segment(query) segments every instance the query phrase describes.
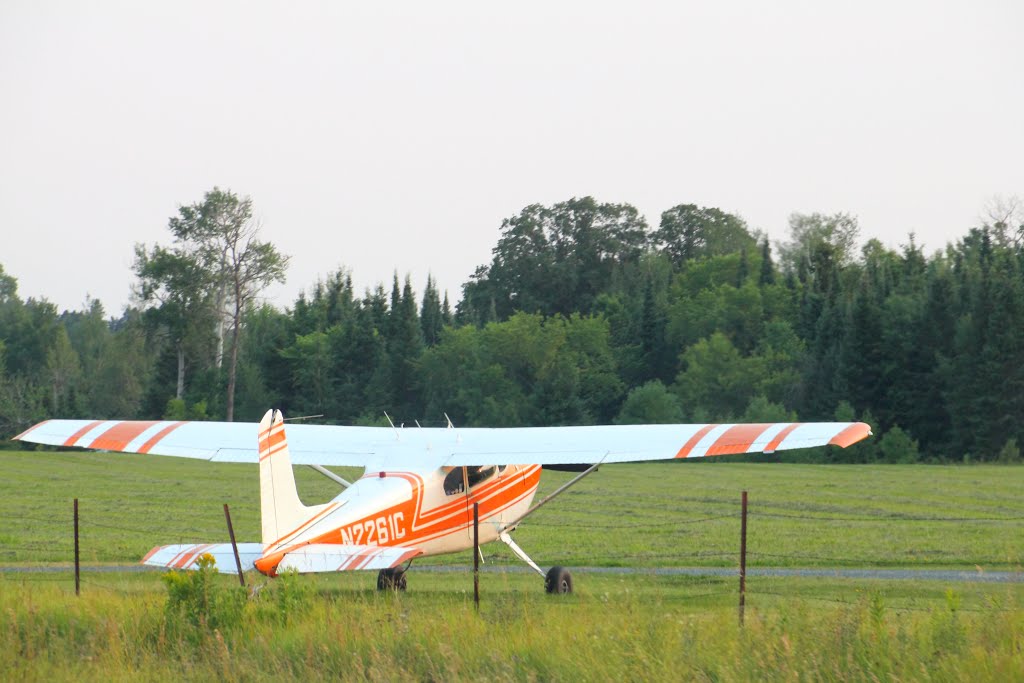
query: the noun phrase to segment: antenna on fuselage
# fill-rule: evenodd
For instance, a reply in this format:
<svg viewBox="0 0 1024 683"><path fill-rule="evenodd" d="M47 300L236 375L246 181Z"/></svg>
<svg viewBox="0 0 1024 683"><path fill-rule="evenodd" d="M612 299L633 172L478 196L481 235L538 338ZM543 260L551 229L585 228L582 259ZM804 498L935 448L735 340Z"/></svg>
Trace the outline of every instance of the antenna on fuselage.
<svg viewBox="0 0 1024 683"><path fill-rule="evenodd" d="M324 417L324 414L319 414L315 415L310 415L288 418L283 419L284 422L295 421L318 418Z"/></svg>

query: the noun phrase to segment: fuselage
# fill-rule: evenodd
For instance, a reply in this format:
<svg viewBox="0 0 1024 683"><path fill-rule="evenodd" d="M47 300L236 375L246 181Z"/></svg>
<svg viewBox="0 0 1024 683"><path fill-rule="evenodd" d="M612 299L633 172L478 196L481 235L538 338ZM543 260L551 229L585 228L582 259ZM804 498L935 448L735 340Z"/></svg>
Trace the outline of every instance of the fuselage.
<svg viewBox="0 0 1024 683"><path fill-rule="evenodd" d="M460 551L473 546L473 508L478 503L480 544L494 541L503 530L527 511L537 491L541 470L540 465L512 465L492 468L444 468L427 471L369 471L299 527L268 544L256 568L271 575L284 554L310 544L333 544L353 546L399 546L417 548L426 556Z"/></svg>

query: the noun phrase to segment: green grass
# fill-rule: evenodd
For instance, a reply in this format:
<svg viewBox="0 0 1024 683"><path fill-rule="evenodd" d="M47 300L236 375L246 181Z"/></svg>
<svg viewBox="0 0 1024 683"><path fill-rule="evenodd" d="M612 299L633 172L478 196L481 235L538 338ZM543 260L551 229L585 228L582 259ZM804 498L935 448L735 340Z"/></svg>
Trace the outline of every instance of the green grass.
<svg viewBox="0 0 1024 683"><path fill-rule="evenodd" d="M526 521L515 534L518 543L542 565L597 566L736 566L738 561L740 492L749 490L748 559L749 566L808 567L892 567L1018 570L1022 559L1021 528L1024 523L1024 468L992 466L876 466L769 464L704 462L605 466ZM71 561L71 500L80 498L82 558L85 563L134 563L154 545L196 541L227 540L222 505L228 502L239 540L259 540L258 481L256 466L217 464L172 458L90 453L1 452L0 469L6 495L0 498L0 556L2 564L58 563ZM321 502L337 494L336 484L301 466L295 470L301 495L308 502ZM520 563L501 543L485 547L486 558L495 564ZM545 471L538 496L554 489L572 475ZM466 554L426 559L429 564L466 563Z"/></svg>
<svg viewBox="0 0 1024 683"><path fill-rule="evenodd" d="M915 680L1010 681L1024 677L1024 613L1019 586L965 585L957 593L933 583L908 591L898 582L847 582L828 579L771 579L772 594L758 595L759 580L753 582L743 629L737 623L734 582L678 577L586 575L574 596L543 596L536 576L503 574L482 576L482 606L478 615L472 607L470 574L418 572L408 594L377 594L362 573L275 580L245 604L242 614L215 630L194 624L166 608L165 591L154 574L85 574L82 597L76 599L68 581L0 577L0 610L7 624L0 630L0 669L8 680L348 680L703 680ZM225 595L236 588L232 578L219 577L216 590Z"/></svg>
<svg viewBox="0 0 1024 683"><path fill-rule="evenodd" d="M218 629L197 625L167 608L167 591L158 572L83 572L81 597L75 598L71 572L0 574L0 672L5 680L583 680L883 680L1024 681L1024 585L749 576L745 628L737 626L737 577L577 573L575 595L546 597L536 574L484 573L480 614L472 606L472 577L467 569L444 572L413 567L406 595L377 594L372 573L304 576L273 581L254 575L262 589ZM544 566L736 566L741 489L750 491L750 566L873 566L1019 570L1024 467L823 466L718 462L604 467L522 526L515 538ZM258 539L257 468L138 456L1 452L0 559L5 565L67 564L71 557L71 499L80 498L84 562L132 564L154 544L225 538L222 503L228 502L241 540ZM335 484L301 467L296 473L303 498L315 503L334 495ZM491 564L518 564L501 545L484 548ZM572 475L544 473L541 496ZM420 563L469 565L467 552ZM214 577L215 594L232 595L233 577Z"/></svg>

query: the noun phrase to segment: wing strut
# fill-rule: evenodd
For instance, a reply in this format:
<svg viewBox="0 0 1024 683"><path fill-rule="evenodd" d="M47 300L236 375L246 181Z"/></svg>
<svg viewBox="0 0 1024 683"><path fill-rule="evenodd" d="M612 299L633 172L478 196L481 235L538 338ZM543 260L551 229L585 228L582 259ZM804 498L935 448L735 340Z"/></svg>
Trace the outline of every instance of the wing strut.
<svg viewBox="0 0 1024 683"><path fill-rule="evenodd" d="M552 500L591 473L597 470L604 460L604 457L598 462L593 464L587 469L560 487L530 508L522 515L513 521L504 525L501 530L502 532L513 529L527 517Z"/></svg>
<svg viewBox="0 0 1024 683"><path fill-rule="evenodd" d="M316 464L311 464L307 466L339 484L345 488L352 486L352 483L321 466Z"/></svg>

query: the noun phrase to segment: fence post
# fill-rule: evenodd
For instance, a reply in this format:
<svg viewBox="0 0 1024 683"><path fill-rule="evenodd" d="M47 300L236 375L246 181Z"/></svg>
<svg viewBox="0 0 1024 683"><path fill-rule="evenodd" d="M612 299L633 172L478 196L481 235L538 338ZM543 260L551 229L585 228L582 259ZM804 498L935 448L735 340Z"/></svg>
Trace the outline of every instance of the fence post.
<svg viewBox="0 0 1024 683"><path fill-rule="evenodd" d="M747 512L748 504L748 491L742 491L741 516L740 568L739 579L739 601L738 614L740 627L744 625L745 597L746 553Z"/></svg>
<svg viewBox="0 0 1024 683"><path fill-rule="evenodd" d="M223 506L226 519L227 526L239 577L240 584L244 589L245 585L244 577L241 565L234 532L230 516L228 504L226 502Z"/></svg>
<svg viewBox="0 0 1024 683"><path fill-rule="evenodd" d="M73 505L74 529L74 559L75 581L75 592L76 596L80 595L80 564L79 541L79 501L75 497Z"/></svg>
<svg viewBox="0 0 1024 683"><path fill-rule="evenodd" d="M478 502L474 502L473 511L473 530L474 578L474 598L475 608L478 613L479 610L479 603L480 599L479 592L479 516L479 506Z"/></svg>

